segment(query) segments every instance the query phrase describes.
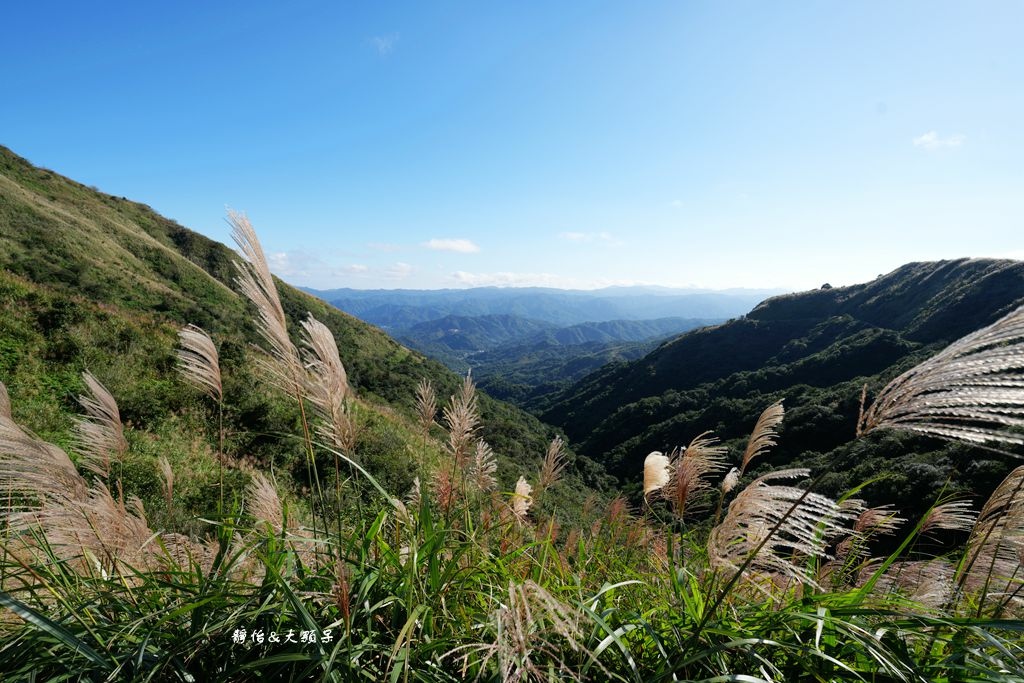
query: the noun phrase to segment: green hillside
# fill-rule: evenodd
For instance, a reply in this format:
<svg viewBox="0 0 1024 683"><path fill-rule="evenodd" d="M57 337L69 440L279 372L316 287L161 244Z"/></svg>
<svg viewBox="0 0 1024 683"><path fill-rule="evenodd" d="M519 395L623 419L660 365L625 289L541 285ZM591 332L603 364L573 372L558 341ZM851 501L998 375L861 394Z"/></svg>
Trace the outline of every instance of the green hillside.
<svg viewBox="0 0 1024 683"><path fill-rule="evenodd" d="M192 439L183 435L202 421L203 402L173 372L177 329L189 322L205 328L218 342L227 377L227 434L250 435L227 439L230 456L291 472L301 481L301 445L277 435L294 432L298 411L261 385L250 349L256 338L250 306L234 289L236 252L153 212L150 207L91 189L48 170L35 167L6 148L0 148L0 379L9 387L17 418L46 438L69 444L70 417L78 409L75 398L82 390L80 372L88 368L111 390L138 439L147 443L148 455L138 461L140 487L155 485L155 455L185 445L194 452L209 451L210 434ZM416 384L424 377L430 379L442 401L457 390L459 377L438 363L404 347L376 329L282 282L277 283L293 335L309 311L334 333L350 382L366 409L359 446L370 466L401 494L411 483L414 463L407 444L418 432L413 415ZM522 411L482 396L483 436L499 455L499 478L509 487L522 472L535 470L553 431ZM579 463L593 483L600 474L583 459ZM198 470L209 465L201 456L192 466Z"/></svg>
<svg viewBox="0 0 1024 683"><path fill-rule="evenodd" d="M772 467L803 462L831 472L826 483L832 494L876 475L882 478L865 492L873 502L894 502L909 496L925 505L948 479L955 485L984 495L1011 464L983 451L953 455L956 447L930 440L889 436L852 443L862 385L876 392L890 378L959 337L999 318L1024 300L1024 263L976 259L909 264L866 284L775 297L764 302L743 318L691 332L665 343L641 360L607 366L574 384L555 399L541 418L564 429L580 450L601 461L625 482L635 479L649 450L667 450L710 428L725 439L738 439L765 405L784 398L788 414L779 447L773 451Z"/></svg>

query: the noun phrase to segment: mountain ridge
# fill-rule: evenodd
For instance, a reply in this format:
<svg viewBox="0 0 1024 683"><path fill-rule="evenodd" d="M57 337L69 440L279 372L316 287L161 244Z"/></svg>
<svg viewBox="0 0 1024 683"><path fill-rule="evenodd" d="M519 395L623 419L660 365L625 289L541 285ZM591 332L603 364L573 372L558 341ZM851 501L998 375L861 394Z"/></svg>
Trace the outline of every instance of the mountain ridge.
<svg viewBox="0 0 1024 683"><path fill-rule="evenodd" d="M625 480L635 476L645 453L683 445L703 430L711 430L729 442L751 425L761 409L775 400L784 399L788 410L781 441L769 461L775 465L808 464L827 469L849 460L851 452L862 452L861 464L885 471L885 457L875 448L880 439L853 443L860 390L866 383L873 392L896 374L966 334L992 322L1024 302L1024 262L989 259L959 259L947 261L909 263L868 283L768 298L742 318L687 333L663 343L639 360L607 366L576 382L551 399L541 418L564 429L579 450L603 462L613 474ZM914 441L940 485L943 474L961 483L969 481L971 464L950 458L948 447L928 441ZM908 447L892 452L892 467L909 467L915 456ZM854 485L856 464L848 472L837 468L832 479L837 491L843 483ZM977 462L990 462L990 456L977 454ZM901 485L911 488L908 475Z"/></svg>

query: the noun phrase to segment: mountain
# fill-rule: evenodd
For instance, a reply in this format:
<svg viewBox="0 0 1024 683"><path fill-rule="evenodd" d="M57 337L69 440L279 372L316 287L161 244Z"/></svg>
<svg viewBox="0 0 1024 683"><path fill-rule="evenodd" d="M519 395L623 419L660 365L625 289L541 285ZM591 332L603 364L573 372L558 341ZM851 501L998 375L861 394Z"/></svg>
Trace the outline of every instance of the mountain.
<svg viewBox="0 0 1024 683"><path fill-rule="evenodd" d="M396 337L411 347L433 356L432 349L444 354L466 355L520 341L546 331L554 329L553 324L522 318L514 315L502 314L498 315L464 316L450 315L416 324L397 333Z"/></svg>
<svg viewBox="0 0 1024 683"><path fill-rule="evenodd" d="M777 294L779 290L732 290L721 292L706 290L671 290L647 287L621 287L593 290L564 290L544 288L510 288L483 287L466 289L428 290L356 290L350 289L306 290L346 312L389 331L403 330L419 323L454 315L463 316L508 315L565 326L581 323L620 320L645 320L670 317L726 319L744 314L768 295Z"/></svg>
<svg viewBox="0 0 1024 683"><path fill-rule="evenodd" d="M567 346L592 343L640 342L672 336L699 327L722 322L721 318L693 318L667 317L644 320L617 320L582 323L566 327L545 331L525 341L526 345L538 345L546 343Z"/></svg>
<svg viewBox="0 0 1024 683"><path fill-rule="evenodd" d="M637 359L655 348L659 342L688 330L722 321L678 318L661 318L653 320L584 323L542 332L520 343L512 343L474 354L465 361L471 365L481 387L494 397L509 401L536 414L545 408L551 396L565 389L571 383L609 363Z"/></svg>
<svg viewBox="0 0 1024 683"><path fill-rule="evenodd" d="M609 365L583 378L552 399L541 418L564 429L580 450L599 460L624 481L635 481L648 451L682 445L705 430L712 430L737 450L761 410L776 399L784 399L787 413L780 442L766 462L776 466L799 463L830 471L825 482L834 492L879 475L880 479L865 491L872 500L890 502L908 498L926 506L948 478L960 489L985 492L1010 465L1007 460L977 449L964 456L962 446L890 434L853 442L861 386L877 391L892 377L956 339L994 321L1024 301L1024 263L983 258L910 264L865 284L774 297L763 302L742 318L690 332L663 344L639 360Z"/></svg>
<svg viewBox="0 0 1024 683"><path fill-rule="evenodd" d="M659 341L638 341L630 342L610 341L600 342L596 341L565 345L553 340L542 340L533 344L505 347L479 353L472 358L474 374L481 388L493 397L508 401L537 414L547 408L550 398L569 387L571 383L584 377L608 364L640 358L655 348Z"/></svg>
<svg viewBox="0 0 1024 683"><path fill-rule="evenodd" d="M535 411L551 394L565 388L570 381L578 379L609 362L638 358L654 347L653 340L661 340L687 330L721 321L704 319L662 318L651 320L622 320L582 323L565 327L509 315L449 316L420 323L395 334L400 341L462 374L471 370L482 388L495 397Z"/></svg>
<svg viewBox="0 0 1024 683"><path fill-rule="evenodd" d="M69 415L77 411L74 396L82 392L81 370L89 369L112 391L143 453L125 471L125 485L155 486L155 454L194 453L198 470L211 471L208 437L196 426L204 404L178 379L173 362L178 329L187 322L203 326L220 345L226 387L226 449L232 456L270 468L302 485L304 455L300 444L273 435L295 432L299 412L264 384L250 348L256 340L253 309L234 289L236 252L163 217L145 205L103 193L33 165L0 146L0 379L9 389L17 418L40 434L64 445L72 443ZM414 416L415 387L421 378L430 378L441 401L454 392L461 379L438 363L400 345L378 329L280 281L277 287L294 336L309 311L333 332L362 412L362 426L357 446L366 464L398 493L408 490L414 467L406 442L418 433ZM483 436L501 456L499 474L509 486L519 474L534 469L554 431L522 411L482 395Z"/></svg>

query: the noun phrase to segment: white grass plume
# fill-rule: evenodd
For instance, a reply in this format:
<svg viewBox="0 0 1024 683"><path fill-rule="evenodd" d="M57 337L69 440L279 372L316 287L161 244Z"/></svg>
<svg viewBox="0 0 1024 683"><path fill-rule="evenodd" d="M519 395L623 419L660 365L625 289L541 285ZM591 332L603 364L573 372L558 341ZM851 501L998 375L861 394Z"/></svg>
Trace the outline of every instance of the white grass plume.
<svg viewBox="0 0 1024 683"><path fill-rule="evenodd" d="M161 477L161 484L168 510L172 505L175 479L174 472L166 456L162 455L158 458L158 467Z"/></svg>
<svg viewBox="0 0 1024 683"><path fill-rule="evenodd" d="M566 465L566 457L564 449L564 441L557 435L549 444L540 472L536 491L538 495L558 482L564 473Z"/></svg>
<svg viewBox="0 0 1024 683"><path fill-rule="evenodd" d="M670 479L664 490L664 495L671 503L676 514L682 516L695 496L711 488L708 478L720 472L725 468L724 457L727 450L710 432L704 432L693 439L689 445L681 451L677 448L670 463Z"/></svg>
<svg viewBox="0 0 1024 683"><path fill-rule="evenodd" d="M443 411L443 415L448 431L448 450L452 454L454 465L458 471L463 468L479 424L479 417L475 385L468 373L463 381L458 394L451 396Z"/></svg>
<svg viewBox="0 0 1024 683"><path fill-rule="evenodd" d="M340 357L335 339L330 329L310 314L302 323L307 375L306 394L321 421L317 428L318 433L329 441L332 446L348 454L353 453L356 436L355 422L348 406L348 398L351 392L346 371Z"/></svg>
<svg viewBox="0 0 1024 683"><path fill-rule="evenodd" d="M275 534L280 534L284 527L284 520L283 507L274 484L262 472L254 472L246 490L246 500L250 514L260 523L266 526Z"/></svg>
<svg viewBox="0 0 1024 683"><path fill-rule="evenodd" d="M19 509L32 509L52 505L62 505L87 497L88 485L65 452L58 447L38 439L24 430L7 417L0 417L0 490L24 498Z"/></svg>
<svg viewBox="0 0 1024 683"><path fill-rule="evenodd" d="M669 483L670 477L670 459L659 451L653 451L646 456L644 463L643 478L643 491L645 498L653 492L661 489Z"/></svg>
<svg viewBox="0 0 1024 683"><path fill-rule="evenodd" d="M88 393L79 396L78 401L85 411L85 415L76 419L75 424L76 433L74 449L79 453L83 467L105 479L108 475L111 461L120 459L127 451L128 447L116 402L107 389L89 372L84 372L82 376Z"/></svg>
<svg viewBox="0 0 1024 683"><path fill-rule="evenodd" d="M1024 496L1024 465L1012 471L995 490L981 510L967 543L967 549L957 576L958 584L969 590L980 591L984 597L1014 597L1020 602L1021 585L1024 580Z"/></svg>
<svg viewBox="0 0 1024 683"><path fill-rule="evenodd" d="M10 398L6 387L3 382L0 382L0 418L6 418L10 419L12 416Z"/></svg>
<svg viewBox="0 0 1024 683"><path fill-rule="evenodd" d="M222 379L217 348L212 339L205 331L197 326L189 324L179 331L179 347L177 353L177 367L183 378L217 401L221 401L223 396Z"/></svg>
<svg viewBox="0 0 1024 683"><path fill-rule="evenodd" d="M232 235L246 262L235 262L238 273L236 282L240 290L256 307L259 318L258 331L270 348L270 360L263 364L272 381L285 391L294 396L300 395L302 388L302 370L298 352L288 335L287 322L274 281L258 238L247 217L242 213L229 212L228 221L232 227Z"/></svg>
<svg viewBox="0 0 1024 683"><path fill-rule="evenodd" d="M517 482L515 490L512 496L511 505L514 516L521 523L525 523L531 506L533 501L532 494L532 487L522 475Z"/></svg>
<svg viewBox="0 0 1024 683"><path fill-rule="evenodd" d="M738 572L749 559L743 578L749 579L759 575L781 575L808 585L817 585L807 568L806 558L827 558L826 537L848 531L844 527L853 521L857 514L842 509L836 502L824 496L789 486L773 485L771 481L808 476L809 469L791 469L771 473L756 479L740 492L729 506L725 519L711 531L708 541L708 550L711 566L718 571Z"/></svg>
<svg viewBox="0 0 1024 683"><path fill-rule="evenodd" d="M425 437L429 432L430 428L433 424L437 413L437 403L436 394L429 378L423 377L418 384L416 392L416 403L417 413L422 431Z"/></svg>
<svg viewBox="0 0 1024 683"><path fill-rule="evenodd" d="M939 353L900 375L883 388L869 408L862 411L858 424L858 436L882 428L894 428L945 439L984 445L1024 445L1024 435L1006 429L1024 426L1024 305L997 321L958 340Z"/></svg>
<svg viewBox="0 0 1024 683"><path fill-rule="evenodd" d="M563 655L567 649L575 653L583 652L584 620L582 611L563 603L538 584L529 579L521 584L510 582L505 603L498 606L491 614L491 622L484 627L494 640L461 646L449 651L444 657L459 655L454 658L468 665L473 654L478 655L480 667L486 667L491 660L496 660L500 680L507 682L538 681L550 681L551 665L555 666L560 679L583 680L565 661ZM592 659L606 675L601 664Z"/></svg>
<svg viewBox="0 0 1024 683"><path fill-rule="evenodd" d="M776 445L778 436L777 429L784 416L784 410L781 399L767 407L758 418L741 460L740 475L745 473L750 462L764 453L772 446Z"/></svg>
<svg viewBox="0 0 1024 683"><path fill-rule="evenodd" d="M468 479L476 490L483 493L493 490L496 485L497 460L492 448L482 440L477 440L475 451L469 467Z"/></svg>

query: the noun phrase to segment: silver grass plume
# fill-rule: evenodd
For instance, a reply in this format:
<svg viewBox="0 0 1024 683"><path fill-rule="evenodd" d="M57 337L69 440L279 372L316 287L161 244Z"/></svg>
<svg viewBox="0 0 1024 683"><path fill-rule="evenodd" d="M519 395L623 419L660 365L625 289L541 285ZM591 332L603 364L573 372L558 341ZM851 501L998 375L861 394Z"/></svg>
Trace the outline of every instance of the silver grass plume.
<svg viewBox="0 0 1024 683"><path fill-rule="evenodd" d="M644 463L643 478L643 491L645 498L651 493L661 489L669 483L670 475L670 459L659 451L653 451L646 456Z"/></svg>
<svg viewBox="0 0 1024 683"><path fill-rule="evenodd" d="M168 509L172 506L174 485L175 480L174 473L169 461L166 456L161 455L158 460L158 467L160 472L162 487Z"/></svg>
<svg viewBox="0 0 1024 683"><path fill-rule="evenodd" d="M724 458L727 448L718 444L718 439L709 432L704 432L693 439L689 445L683 450L676 449L670 462L670 479L663 491L664 496L670 501L676 514L681 516L686 512L688 504L697 494L712 489L707 478L725 469Z"/></svg>
<svg viewBox="0 0 1024 683"><path fill-rule="evenodd" d="M536 494L538 495L558 482L563 475L566 465L566 458L564 450L564 443L560 436L556 436L549 444L539 475Z"/></svg>
<svg viewBox="0 0 1024 683"><path fill-rule="evenodd" d="M934 506L926 515L921 525L920 534L935 530L960 531L970 531L973 527L977 518L977 514L973 509L969 500L956 500Z"/></svg>
<svg viewBox="0 0 1024 683"><path fill-rule="evenodd" d="M232 235L246 262L235 262L238 273L236 282L241 291L256 307L259 318L258 331L270 348L270 360L263 363L271 378L281 389L294 396L298 396L302 389L302 369L298 351L288 335L287 322L274 281L258 238L247 217L243 214L231 211L228 215L228 221L232 227Z"/></svg>
<svg viewBox="0 0 1024 683"><path fill-rule="evenodd" d="M496 661L500 680L505 682L548 681L552 664L561 675L569 680L583 680L563 658L567 648L575 653L587 651L581 642L584 635L584 618L581 610L564 604L542 587L530 579L520 584L509 582L506 604L500 604L491 614L490 622L484 626L494 640L459 646L442 657L453 657L467 667L473 654L477 655L479 666L484 669L492 659ZM606 670L591 657L606 674Z"/></svg>
<svg viewBox="0 0 1024 683"><path fill-rule="evenodd" d="M874 585L872 593L876 595L883 595L889 593L898 593L918 604L931 609L939 609L949 604L954 594L954 567L943 558L933 558L928 560L906 561L898 561L889 566ZM864 572L864 576L870 576L874 572Z"/></svg>
<svg viewBox="0 0 1024 683"><path fill-rule="evenodd" d="M88 393L79 396L78 400L85 412L84 416L77 418L75 422L76 435L75 440L75 449L79 454L84 467L103 478L109 476L110 461L120 459L127 451L128 445L125 438L117 404L107 389L90 372L84 372L82 376Z"/></svg>
<svg viewBox="0 0 1024 683"><path fill-rule="evenodd" d="M85 558L99 563L101 570L112 575L121 568L144 569L152 564L159 546L154 542L157 536L149 527L141 501L133 496L125 503L114 498L103 482L96 482L84 499L59 506L46 507L35 516L35 520L43 531L48 542L61 558L70 560Z"/></svg>
<svg viewBox="0 0 1024 683"><path fill-rule="evenodd" d="M162 542L161 537L149 528L141 501L133 496L126 501L115 500L106 486L98 481L90 488L64 451L31 435L8 418L0 415L0 488L19 498L19 507L8 508L5 515L13 531L39 530L59 558L70 561L75 571L113 573L121 566L142 569L153 568ZM201 546L194 546L192 554L204 554Z"/></svg>
<svg viewBox="0 0 1024 683"><path fill-rule="evenodd" d="M448 405L444 406L443 415L448 431L448 449L453 457L453 465L457 470L461 470L465 463L479 423L479 419L475 389L471 376L467 372L458 394L450 397Z"/></svg>
<svg viewBox="0 0 1024 683"><path fill-rule="evenodd" d="M283 507L275 487L271 481L261 472L255 472L252 477L246 489L246 502L248 503L249 511L258 522L264 525L276 534L280 534L284 527L284 520Z"/></svg>
<svg viewBox="0 0 1024 683"><path fill-rule="evenodd" d="M740 475L745 473L750 462L765 452L777 443L777 427L783 421L784 411L781 399L767 407L758 418L743 455L740 468Z"/></svg>
<svg viewBox="0 0 1024 683"><path fill-rule="evenodd" d="M211 337L202 329L190 324L179 331L179 347L177 353L177 367L183 378L219 402L223 396L222 381L218 351Z"/></svg>
<svg viewBox="0 0 1024 683"><path fill-rule="evenodd" d="M826 537L844 532L844 526L852 522L857 514L843 509L830 498L794 487L769 484L773 480L806 477L810 472L806 469L790 469L767 474L753 481L737 495L730 505L724 519L712 530L708 540L708 550L711 567L718 571L738 572L749 559L743 578L750 580L775 575L813 586L817 585L807 568L806 557L827 558Z"/></svg>
<svg viewBox="0 0 1024 683"><path fill-rule="evenodd" d="M335 339L330 329L310 314L302 323L305 352L305 366L308 371L306 393L321 421L317 428L318 433L330 442L331 446L351 455L356 437L355 425L347 400L351 393L345 368L342 364Z"/></svg>
<svg viewBox="0 0 1024 683"><path fill-rule="evenodd" d="M60 506L85 499L88 494L87 483L65 452L57 446L40 440L22 429L9 418L0 416L0 488L8 494L26 498L21 509L32 510L47 506ZM19 510L9 510L9 514L16 514Z"/></svg>
<svg viewBox="0 0 1024 683"><path fill-rule="evenodd" d="M863 411L858 424L858 436L882 428L894 428L940 438L978 444L1024 444L1024 435L1011 432L1005 428L1024 426L1024 305L997 321L958 340L939 353L900 375L883 388L869 408Z"/></svg>
<svg viewBox="0 0 1024 683"><path fill-rule="evenodd" d="M514 516L521 523L525 523L531 506L533 501L531 485L521 476L517 482L515 490L512 496L511 505Z"/></svg>
<svg viewBox="0 0 1024 683"><path fill-rule="evenodd" d="M420 380L417 387L416 394L416 406L421 428L425 437L429 432L430 428L433 424L437 413L437 404L436 395L430 380L425 377Z"/></svg>
<svg viewBox="0 0 1024 683"><path fill-rule="evenodd" d="M982 592L982 598L987 597L1019 596L1021 583L1024 579L1022 560L1024 556L1024 465L1013 470L995 490L982 509L967 542L967 549L957 576L958 585L968 589Z"/></svg>
<svg viewBox="0 0 1024 683"><path fill-rule="evenodd" d="M497 459L492 449L484 440L477 440L475 451L469 467L468 479L479 492L487 492L493 490L496 485Z"/></svg>
<svg viewBox="0 0 1024 683"><path fill-rule="evenodd" d="M0 381L0 418L5 418L10 419L12 416L10 398L6 386Z"/></svg>

